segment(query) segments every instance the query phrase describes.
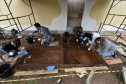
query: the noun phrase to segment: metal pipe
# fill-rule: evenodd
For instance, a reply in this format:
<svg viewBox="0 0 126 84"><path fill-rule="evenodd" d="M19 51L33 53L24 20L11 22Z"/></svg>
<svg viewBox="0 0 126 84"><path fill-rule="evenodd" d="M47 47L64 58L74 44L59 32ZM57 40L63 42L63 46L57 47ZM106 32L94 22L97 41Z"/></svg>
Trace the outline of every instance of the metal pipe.
<svg viewBox="0 0 126 84"><path fill-rule="evenodd" d="M97 32L98 34L101 27L102 23L102 22L101 22Z"/></svg>
<svg viewBox="0 0 126 84"><path fill-rule="evenodd" d="M115 33L116 34L119 30L126 18L125 16L122 22L119 27Z"/></svg>
<svg viewBox="0 0 126 84"><path fill-rule="evenodd" d="M114 14L109 24L110 25L115 15Z"/></svg>
<svg viewBox="0 0 126 84"><path fill-rule="evenodd" d="M31 19L29 15L30 24L32 25Z"/></svg>
<svg viewBox="0 0 126 84"><path fill-rule="evenodd" d="M8 20L11 26L12 26L12 25L9 18L8 17L6 14L7 19L9 19L9 20Z"/></svg>
<svg viewBox="0 0 126 84"><path fill-rule="evenodd" d="M31 7L23 0L21 0L29 7Z"/></svg>
<svg viewBox="0 0 126 84"><path fill-rule="evenodd" d="M112 8L121 2L120 0L119 2L114 5L113 6Z"/></svg>
<svg viewBox="0 0 126 84"><path fill-rule="evenodd" d="M0 58L4 64L8 64L7 63L2 57L1 55Z"/></svg>
<svg viewBox="0 0 126 84"><path fill-rule="evenodd" d="M31 0L29 0L30 7L33 15L34 20L35 24L36 22L34 14L31 3Z"/></svg>
<svg viewBox="0 0 126 84"><path fill-rule="evenodd" d="M110 15L121 16L126 16L126 15L122 15L114 14L108 14Z"/></svg>
<svg viewBox="0 0 126 84"><path fill-rule="evenodd" d="M14 18L8 5L6 1L7 0L4 0L5 3L8 9L13 20L20 34L21 34L21 33L18 27Z"/></svg>
<svg viewBox="0 0 126 84"><path fill-rule="evenodd" d="M26 28L22 31L20 32L22 32L33 26L33 25Z"/></svg>
<svg viewBox="0 0 126 84"><path fill-rule="evenodd" d="M12 18L5 19L1 20L0 21L3 21L11 19L15 19L25 17L30 16L32 13L31 14L23 16Z"/></svg>
<svg viewBox="0 0 126 84"><path fill-rule="evenodd" d="M116 43L117 40L121 37L122 33L120 33L120 34L117 38L114 43Z"/></svg>
<svg viewBox="0 0 126 84"><path fill-rule="evenodd" d="M124 30L125 30L126 24L125 25L123 29Z"/></svg>
<svg viewBox="0 0 126 84"><path fill-rule="evenodd" d="M0 29L4 29L15 25L10 25L12 26L7 26Z"/></svg>
<svg viewBox="0 0 126 84"><path fill-rule="evenodd" d="M10 6L12 1L13 0L11 0L8 6Z"/></svg>
<svg viewBox="0 0 126 84"><path fill-rule="evenodd" d="M101 28L101 29L99 33L101 33L103 27L106 21L110 11L113 5L114 1L115 0L113 0L109 10L105 19Z"/></svg>
<svg viewBox="0 0 126 84"><path fill-rule="evenodd" d="M21 30L23 30L19 20L17 17L17 20L20 26Z"/></svg>

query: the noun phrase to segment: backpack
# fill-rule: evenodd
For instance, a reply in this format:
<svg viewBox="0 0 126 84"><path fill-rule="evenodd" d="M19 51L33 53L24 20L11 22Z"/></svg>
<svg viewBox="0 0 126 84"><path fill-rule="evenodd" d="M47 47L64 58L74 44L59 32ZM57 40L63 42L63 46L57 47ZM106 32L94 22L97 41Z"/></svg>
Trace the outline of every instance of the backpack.
<svg viewBox="0 0 126 84"><path fill-rule="evenodd" d="M28 35L26 38L26 41L30 44L34 43L33 42L33 38L32 35Z"/></svg>

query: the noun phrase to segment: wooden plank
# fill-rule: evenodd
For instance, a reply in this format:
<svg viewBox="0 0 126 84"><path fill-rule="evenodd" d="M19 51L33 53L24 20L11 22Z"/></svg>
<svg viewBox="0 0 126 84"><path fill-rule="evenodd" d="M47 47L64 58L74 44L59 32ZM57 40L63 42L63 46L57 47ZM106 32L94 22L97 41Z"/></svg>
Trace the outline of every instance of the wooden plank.
<svg viewBox="0 0 126 84"><path fill-rule="evenodd" d="M126 71L123 71L123 74L124 84L126 84ZM122 69L125 70L126 70L126 66L122 66Z"/></svg>
<svg viewBox="0 0 126 84"><path fill-rule="evenodd" d="M86 79L86 84L90 84L91 79L95 73L96 69L96 67L93 67L89 75L88 76L87 81Z"/></svg>
<svg viewBox="0 0 126 84"><path fill-rule="evenodd" d="M49 74L58 73L58 69L55 69L50 72L47 70L42 70L30 71L22 71L16 72L15 71L14 76L20 76L33 75L45 74Z"/></svg>
<svg viewBox="0 0 126 84"><path fill-rule="evenodd" d="M103 58L106 62L108 65L116 64L120 64L123 63L120 58L116 57L116 58L111 57L113 56L109 56L107 57L103 57Z"/></svg>
<svg viewBox="0 0 126 84"><path fill-rule="evenodd" d="M77 71L75 70L78 69L85 68L87 70L92 70L94 68L92 67L74 67L72 68L63 68L65 69L61 68L63 69L60 68L59 70L65 70L65 72ZM108 67L106 66L98 66L97 65L96 70L108 70Z"/></svg>
<svg viewBox="0 0 126 84"><path fill-rule="evenodd" d="M116 64L120 64L123 63L118 57L117 59L105 60L108 65Z"/></svg>
<svg viewBox="0 0 126 84"><path fill-rule="evenodd" d="M86 68L78 68L80 69L76 69L76 73L86 73ZM79 75L80 79L81 78L86 74L81 74L83 75Z"/></svg>
<svg viewBox="0 0 126 84"><path fill-rule="evenodd" d="M3 55L2 57L6 62L10 62L17 61L17 59L20 57L18 55L14 57L8 57L7 55ZM3 60L0 60L0 64L2 61Z"/></svg>

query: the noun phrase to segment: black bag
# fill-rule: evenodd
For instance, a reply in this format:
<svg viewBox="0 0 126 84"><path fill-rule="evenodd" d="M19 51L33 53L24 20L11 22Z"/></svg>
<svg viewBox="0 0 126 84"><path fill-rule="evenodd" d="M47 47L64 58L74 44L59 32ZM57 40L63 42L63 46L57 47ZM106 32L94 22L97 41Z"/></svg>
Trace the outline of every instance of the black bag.
<svg viewBox="0 0 126 84"><path fill-rule="evenodd" d="M12 74L12 72L13 72L10 64L2 64L0 67L0 78L6 78Z"/></svg>
<svg viewBox="0 0 126 84"><path fill-rule="evenodd" d="M33 37L30 35L29 34L26 38L27 42L30 44L34 43L33 42Z"/></svg>

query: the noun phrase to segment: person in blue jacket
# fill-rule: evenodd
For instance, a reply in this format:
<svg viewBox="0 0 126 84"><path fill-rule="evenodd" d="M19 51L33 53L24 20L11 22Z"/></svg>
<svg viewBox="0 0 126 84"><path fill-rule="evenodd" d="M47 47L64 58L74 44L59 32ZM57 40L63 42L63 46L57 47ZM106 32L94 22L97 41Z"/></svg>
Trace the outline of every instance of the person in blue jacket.
<svg viewBox="0 0 126 84"><path fill-rule="evenodd" d="M0 49L2 52L10 57L13 57L17 55L19 50L17 49L21 46L20 39L14 39L13 41L9 41L4 43L0 48Z"/></svg>

